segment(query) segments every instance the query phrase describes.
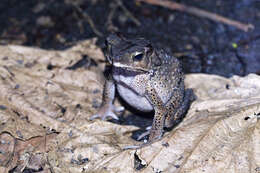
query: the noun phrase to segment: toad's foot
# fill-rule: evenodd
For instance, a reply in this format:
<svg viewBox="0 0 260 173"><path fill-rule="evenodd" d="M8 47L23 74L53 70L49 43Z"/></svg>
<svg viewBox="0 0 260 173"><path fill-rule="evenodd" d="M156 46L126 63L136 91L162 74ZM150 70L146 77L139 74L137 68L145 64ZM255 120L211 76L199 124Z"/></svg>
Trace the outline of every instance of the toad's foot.
<svg viewBox="0 0 260 173"><path fill-rule="evenodd" d="M160 140L162 137L162 133L159 131L152 130L152 126L148 126L146 129L147 131L143 133L139 136L138 136L137 140L140 140L146 136L149 135L149 140L144 140L144 143L136 145L132 145L123 147L124 150L131 149L138 149L143 147L148 146L155 142Z"/></svg>
<svg viewBox="0 0 260 173"><path fill-rule="evenodd" d="M151 131L152 126L148 126L146 129L146 131L142 133L142 134L138 136L137 140L139 141L145 137L146 136L150 134L150 129Z"/></svg>
<svg viewBox="0 0 260 173"><path fill-rule="evenodd" d="M124 111L124 107L120 106L121 107L117 107L112 104L106 104L102 106L101 107L98 112L94 115L93 114L90 118L90 120L93 120L99 118L103 120L105 120L110 117L113 119L119 120L117 119L119 119L115 113L122 113Z"/></svg>

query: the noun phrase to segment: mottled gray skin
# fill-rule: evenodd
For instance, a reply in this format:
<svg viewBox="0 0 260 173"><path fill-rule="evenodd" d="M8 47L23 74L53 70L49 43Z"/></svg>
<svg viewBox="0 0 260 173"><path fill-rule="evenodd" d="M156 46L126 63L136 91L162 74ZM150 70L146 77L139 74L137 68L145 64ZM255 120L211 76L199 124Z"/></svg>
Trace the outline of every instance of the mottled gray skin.
<svg viewBox="0 0 260 173"><path fill-rule="evenodd" d="M121 107L117 108L112 104L115 96L115 89L117 88L119 95L128 103L133 107L141 111L155 111L153 122L149 137L149 143L162 137L164 127L170 128L186 111L188 108L192 91L187 89L185 93L184 82L184 76L179 61L162 50L156 50L149 41L142 38L132 39L126 39L121 36L113 34L108 37L106 41L108 53L107 58L112 67L112 74L106 82L104 88L102 105L98 113L92 116L91 119L100 118L104 120L108 117L118 119L114 112L122 111L125 108Z"/></svg>

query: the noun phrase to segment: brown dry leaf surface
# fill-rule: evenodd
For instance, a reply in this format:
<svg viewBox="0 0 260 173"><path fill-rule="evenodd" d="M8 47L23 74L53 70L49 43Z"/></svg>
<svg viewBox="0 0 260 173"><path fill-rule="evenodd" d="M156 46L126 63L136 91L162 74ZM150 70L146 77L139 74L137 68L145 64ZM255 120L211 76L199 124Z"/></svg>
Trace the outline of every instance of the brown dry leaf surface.
<svg viewBox="0 0 260 173"><path fill-rule="evenodd" d="M162 140L137 150L123 150L123 147L138 143L131 138L131 132L138 130L138 127L127 125L121 125L110 122L97 120L89 122L89 117L96 112L101 102L102 88L104 81L102 73L104 69L104 56L100 48L95 46L95 39L82 41L77 45L64 51L49 51L19 46L0 46L0 67L0 172L7 172L11 170L18 172L28 170L48 172L120 172L124 173L131 172L230 172L243 173L247 172L260 173L260 125L259 121L260 105L260 77L253 74L243 77L235 76L229 79L213 75L193 74L186 76L186 88L193 88L197 98L192 104L184 120L171 131L166 133ZM73 69L73 66L84 59L94 61L98 66L90 63L86 66Z"/></svg>

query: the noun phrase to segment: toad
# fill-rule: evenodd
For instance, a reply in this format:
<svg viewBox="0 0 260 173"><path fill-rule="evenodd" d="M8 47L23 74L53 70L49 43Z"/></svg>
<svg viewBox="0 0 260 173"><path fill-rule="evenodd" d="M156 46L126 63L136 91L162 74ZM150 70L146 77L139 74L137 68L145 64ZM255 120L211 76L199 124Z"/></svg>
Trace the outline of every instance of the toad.
<svg viewBox="0 0 260 173"><path fill-rule="evenodd" d="M151 42L143 38L127 39L118 34L112 34L106 39L107 55L107 60L112 66L112 71L105 83L104 87L102 103L98 112L90 118L92 120L96 118L100 118L103 120L110 118L118 119L116 112L120 112L124 110L124 107L116 107L112 104L115 97L115 90L117 90L120 96L131 106L141 111L148 112L154 110L154 117L151 129L149 131L149 136L148 143L150 143L161 138L163 134L164 127L171 128L175 123L181 119L188 108L193 94L191 89L185 89L184 84L184 75L180 63L178 59L170 55L161 49L156 49L151 43Z"/></svg>

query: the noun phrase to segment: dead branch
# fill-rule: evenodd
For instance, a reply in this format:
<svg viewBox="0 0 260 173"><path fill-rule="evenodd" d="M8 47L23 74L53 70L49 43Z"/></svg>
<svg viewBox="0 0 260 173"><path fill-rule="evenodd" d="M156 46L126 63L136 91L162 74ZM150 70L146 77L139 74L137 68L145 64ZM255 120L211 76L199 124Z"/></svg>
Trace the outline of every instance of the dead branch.
<svg viewBox="0 0 260 173"><path fill-rule="evenodd" d="M90 16L80 8L77 4L73 3L71 3L75 8L79 14L83 16L83 18L85 18L87 20L94 33L99 36L102 37L103 35L100 31L96 30L98 29L96 28L94 23Z"/></svg>
<svg viewBox="0 0 260 173"><path fill-rule="evenodd" d="M138 26L142 25L141 24L139 20L138 22L138 19L134 17L134 16L124 5L121 0L116 0L117 3L124 12L125 12L126 16L127 16Z"/></svg>
<svg viewBox="0 0 260 173"><path fill-rule="evenodd" d="M109 12L106 24L107 26L107 30L110 32L117 32L119 30L118 27L116 27L113 23L113 18L117 9L118 9L118 3L111 3L110 12Z"/></svg>
<svg viewBox="0 0 260 173"><path fill-rule="evenodd" d="M216 14L203 10L193 7L188 6L174 2L166 0L136 0L136 2L143 2L151 4L156 5L162 6L171 9L181 11L194 15L201 17L207 18L212 20L236 27L237 28L246 32L250 30L250 29L254 29L254 25L250 24L244 24L240 22L232 20Z"/></svg>

